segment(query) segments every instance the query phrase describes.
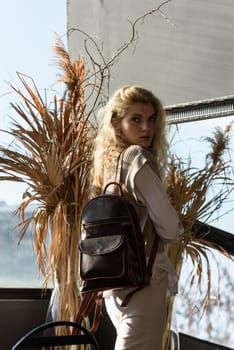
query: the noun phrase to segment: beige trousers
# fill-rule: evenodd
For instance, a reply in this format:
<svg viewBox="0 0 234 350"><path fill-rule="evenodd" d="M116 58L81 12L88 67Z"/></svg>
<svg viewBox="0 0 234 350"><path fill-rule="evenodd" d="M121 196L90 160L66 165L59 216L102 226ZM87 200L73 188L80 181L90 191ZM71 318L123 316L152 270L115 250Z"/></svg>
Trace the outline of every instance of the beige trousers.
<svg viewBox="0 0 234 350"><path fill-rule="evenodd" d="M135 293L126 307L120 307L121 299L118 293L105 298L106 308L109 316L113 324L116 329L117 335L115 346L115 350L160 350L162 342L166 321L166 305L167 283L167 272L157 267L153 274L150 285Z"/></svg>

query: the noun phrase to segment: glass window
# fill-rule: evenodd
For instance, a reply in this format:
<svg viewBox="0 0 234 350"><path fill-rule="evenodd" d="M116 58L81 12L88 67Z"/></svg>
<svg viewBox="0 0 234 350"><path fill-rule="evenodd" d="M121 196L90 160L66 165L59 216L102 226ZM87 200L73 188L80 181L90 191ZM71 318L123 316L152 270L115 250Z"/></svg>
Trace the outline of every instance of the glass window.
<svg viewBox="0 0 234 350"><path fill-rule="evenodd" d="M29 230L19 244L19 229L15 226L20 222L15 213L16 206L8 205L2 201L0 203L0 251L1 249L0 262L1 267L0 272L0 288L19 288L23 287L27 288L42 287L42 277L39 277L37 264L36 261L36 257L33 246L33 238L31 233Z"/></svg>
<svg viewBox="0 0 234 350"><path fill-rule="evenodd" d="M201 291L189 287L188 279L192 266L191 259L188 257L184 263L180 279L179 294L177 295L175 304L176 312L177 328L179 332L232 348L234 343L234 338L232 330L234 326L234 262L226 258L215 250L211 250L211 254L208 254L211 265L211 300L207 309L201 308L199 303L204 296L208 282L207 276L205 276L201 285ZM202 167L208 150L208 144L201 139L210 136L217 126L223 128L234 120L233 116L221 118L191 122L175 125L171 127L170 137L173 137L172 148L174 152L185 160L190 155L192 163L195 167ZM215 212L209 224L220 229L233 234L233 225L234 193L232 193L227 202L223 205L221 209ZM234 140L232 135L230 147L230 153L225 154L228 160L231 154L233 158ZM204 259L203 264L207 264ZM196 300L198 302L190 302Z"/></svg>
<svg viewBox="0 0 234 350"><path fill-rule="evenodd" d="M53 96L55 92L51 86L57 79L58 69L54 61L54 54L53 50L55 43L55 33L60 36L66 46L67 19L66 12L66 1L48 0L42 0L39 2L27 2L27 6L22 6L22 3L14 0L5 3L4 10L0 12L0 32L4 33L1 38L0 92L0 129L7 130L10 126L10 117L15 118L15 114L13 110L10 106L11 103L21 103L7 83L13 84L17 88L22 88L17 77L17 71L25 75L25 79L33 79L42 96L44 97L48 88ZM33 247L32 238L29 231L18 246L18 230L13 228L19 221L14 212L20 202L25 186L19 184L0 181L0 247L1 251L0 256L0 288L7 287L28 287L30 288L42 286L41 278L38 277L38 270L35 255L33 251ZM12 141L7 134L0 132L0 144L6 146Z"/></svg>

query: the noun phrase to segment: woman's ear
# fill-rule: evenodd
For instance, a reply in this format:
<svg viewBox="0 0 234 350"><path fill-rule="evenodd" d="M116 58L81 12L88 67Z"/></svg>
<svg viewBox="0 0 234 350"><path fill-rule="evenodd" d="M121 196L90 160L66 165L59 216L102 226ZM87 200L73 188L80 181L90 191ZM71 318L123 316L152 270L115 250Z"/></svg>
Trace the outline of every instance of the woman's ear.
<svg viewBox="0 0 234 350"><path fill-rule="evenodd" d="M120 120L116 115L113 115L111 119L111 123L114 128L117 129L119 128Z"/></svg>

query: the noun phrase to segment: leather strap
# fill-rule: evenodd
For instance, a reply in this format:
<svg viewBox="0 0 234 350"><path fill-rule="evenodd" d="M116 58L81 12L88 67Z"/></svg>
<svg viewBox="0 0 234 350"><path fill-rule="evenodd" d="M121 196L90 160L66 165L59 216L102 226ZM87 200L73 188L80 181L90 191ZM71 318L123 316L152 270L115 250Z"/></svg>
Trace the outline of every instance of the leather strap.
<svg viewBox="0 0 234 350"><path fill-rule="evenodd" d="M156 256L158 248L159 241L159 237L156 233L154 243L151 249L151 251L149 259L147 266L147 271L150 278L151 279L152 274L152 270L153 266ZM129 293L128 293L124 299L121 304L122 307L126 307L132 296L138 291L144 288L147 285L143 285L136 288Z"/></svg>
<svg viewBox="0 0 234 350"><path fill-rule="evenodd" d="M98 310L100 309L101 312L101 304L100 300L102 300L102 293L96 292L91 292L89 293L85 293L82 298L79 309L78 313L75 320L76 323L81 324L84 317L87 317L90 313L94 305L96 304L94 314L94 318L95 324L92 325L91 329L93 332L97 330L99 324L100 318L100 313ZM73 331L73 335L77 334L78 330L79 329L74 328Z"/></svg>
<svg viewBox="0 0 234 350"><path fill-rule="evenodd" d="M103 298L103 293L99 293L95 301L96 304L95 307L93 319L93 323L91 328L90 331L93 334L95 334L97 331L99 327L101 317L101 313Z"/></svg>
<svg viewBox="0 0 234 350"><path fill-rule="evenodd" d="M126 150L125 148L118 156L117 161L116 169L115 178L115 182L119 183L120 185L121 183L121 176L122 170L123 160L124 154Z"/></svg>
<svg viewBox="0 0 234 350"><path fill-rule="evenodd" d="M153 246L152 246L150 255L147 267L148 273L151 279L152 274L152 270L153 266L156 256L158 249L159 241L159 237L157 233L155 233L155 237Z"/></svg>

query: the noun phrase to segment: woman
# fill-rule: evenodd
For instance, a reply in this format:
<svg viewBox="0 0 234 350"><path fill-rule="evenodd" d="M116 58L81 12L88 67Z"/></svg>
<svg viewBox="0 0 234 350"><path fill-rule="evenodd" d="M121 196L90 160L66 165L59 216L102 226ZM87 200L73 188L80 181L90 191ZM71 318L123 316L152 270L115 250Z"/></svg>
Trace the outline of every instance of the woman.
<svg viewBox="0 0 234 350"><path fill-rule="evenodd" d="M157 255L154 263L152 277L150 285L135 293L125 308L121 306L122 299L128 294L129 290L105 292L105 298L106 308L112 322L116 329L117 335L115 346L115 350L160 350L166 321L166 305L167 291L174 295L177 291L177 276L165 252L165 244L176 241L178 236L182 231L176 211L171 205L162 184L160 167L163 163L163 152L165 148L164 125L164 111L160 102L151 92L143 88L135 86L125 86L116 91L103 110L101 114L99 131L95 143L92 188L92 196L100 194L107 183L115 179L116 168L119 155L124 149L121 174L121 183L125 194L130 199L138 214L145 242L146 259L149 255L156 231L160 238Z"/></svg>

